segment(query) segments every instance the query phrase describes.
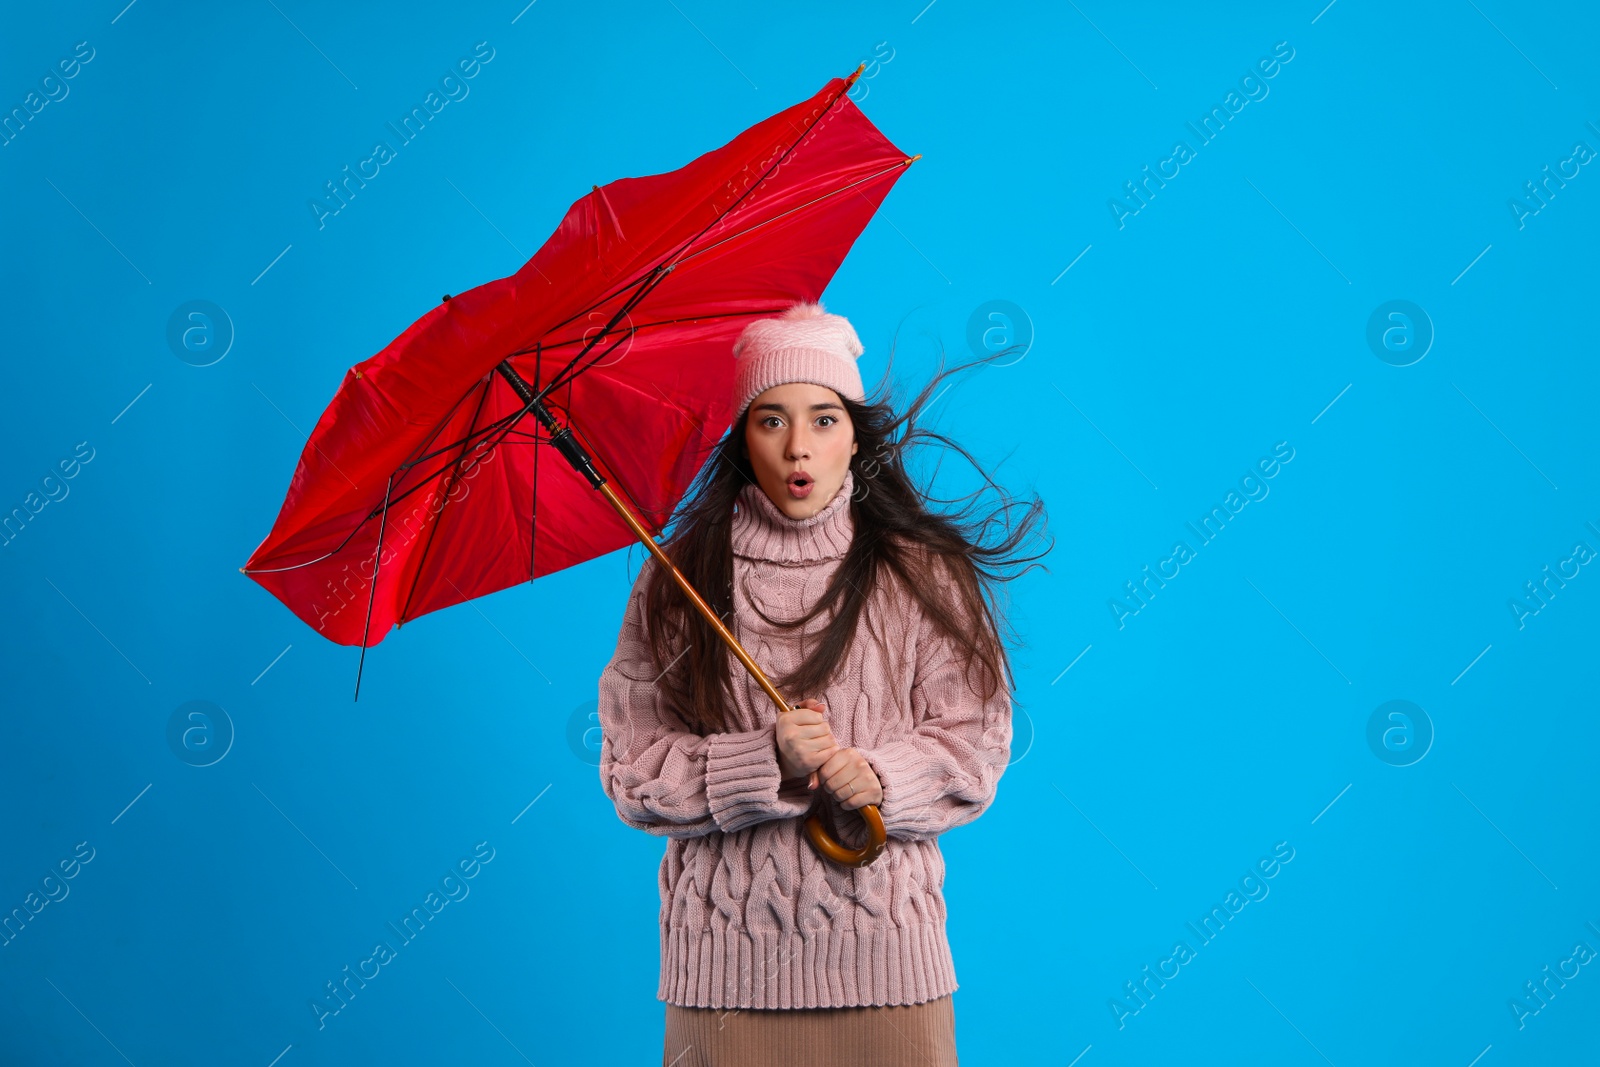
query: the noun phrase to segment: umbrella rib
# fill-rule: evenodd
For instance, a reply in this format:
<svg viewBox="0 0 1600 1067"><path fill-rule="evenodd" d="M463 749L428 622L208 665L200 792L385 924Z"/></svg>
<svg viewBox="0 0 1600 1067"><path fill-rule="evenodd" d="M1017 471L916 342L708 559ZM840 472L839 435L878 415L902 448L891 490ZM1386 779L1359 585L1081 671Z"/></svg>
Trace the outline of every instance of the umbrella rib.
<svg viewBox="0 0 1600 1067"><path fill-rule="evenodd" d="M581 369L568 375L568 372L589 350L589 345L576 354L573 358L539 395L541 399L547 393L563 384L568 384L585 370L594 365L620 345L623 341L636 335L638 329L631 325L625 333L620 332L610 344L598 353ZM600 337L604 337L606 332L602 331ZM625 314L628 309L624 309L620 314ZM641 292L641 298L648 290Z"/></svg>
<svg viewBox="0 0 1600 1067"><path fill-rule="evenodd" d="M353 536L370 520L379 516L382 505L376 507L350 530L343 541L323 555L301 563L279 568L240 568L241 572L249 574L284 572L312 565L335 555L345 547ZM419 450L427 447L438 434L450 417L476 386L468 388L446 413L436 429L418 446ZM417 489L420 485L407 490L387 501L391 503L404 499ZM405 469L430 456L416 457L414 452L413 459L403 463L399 469ZM453 447L453 442L439 451Z"/></svg>
<svg viewBox="0 0 1600 1067"><path fill-rule="evenodd" d="M566 375L618 322L666 277L670 270L663 270L658 264L646 277L648 285L643 287L613 315L612 320L605 325L593 339L589 341L535 397L536 402L568 380ZM596 356L589 364L596 363L601 356ZM531 403L527 406L531 409Z"/></svg>
<svg viewBox="0 0 1600 1067"><path fill-rule="evenodd" d="M836 94L826 107L822 108L811 122L779 156L774 159L765 172L698 233L683 244L675 255L681 258L697 242L759 188L809 136L819 123L847 93L848 87ZM672 262L669 270L676 266L678 262Z"/></svg>
<svg viewBox="0 0 1600 1067"><path fill-rule="evenodd" d="M474 392L479 383L469 386L444 414L432 432L418 445L411 458L401 464L400 469L405 469L428 457L417 455L430 446L463 402ZM439 451L447 450L452 445L447 445Z"/></svg>
<svg viewBox="0 0 1600 1067"><path fill-rule="evenodd" d="M874 180L898 168L902 168L907 164L903 161L892 165L840 188L828 191L813 199L772 217L761 221L745 229L729 235L714 243L686 255L682 254L687 248L680 250L680 257L665 271L660 271L660 278L648 287L640 290L631 301L620 310L594 340L578 353L573 358L560 373L539 395L541 399L545 394L565 381L569 381L588 370L607 353L603 352L591 359L587 365L574 371L572 368L581 360L588 350L602 338L622 315L635 306L666 277L667 273L691 259L701 255L729 242L752 233L761 228L781 220L799 211L830 198L841 195L852 190L857 186ZM744 317L753 318L757 316L775 312L765 311L734 313L722 317ZM715 222L726 217L725 213L689 242L690 246L708 231ZM644 326L634 325L629 328L629 335L637 334ZM684 320L668 320L667 323L654 323L645 325L663 325ZM751 186L751 192L759 185L759 181ZM618 341L613 343L612 349L622 340L619 336ZM799 144L799 140L791 149ZM783 309L773 309L778 312Z"/></svg>
<svg viewBox="0 0 1600 1067"><path fill-rule="evenodd" d="M628 328L631 332L642 333L650 329L675 325L687 322L699 322L718 319L746 317L755 314L777 313L785 308L772 308L753 311L721 312L710 312L684 317L662 320L655 320L633 324ZM548 349L564 348L584 343L583 338L574 338L569 340L542 342L542 347ZM507 359L532 353L535 349L529 348L510 353Z"/></svg>
<svg viewBox="0 0 1600 1067"><path fill-rule="evenodd" d="M597 461L604 470L608 482L620 489L643 521L658 509L643 505L607 461L605 451L596 447L593 442L572 418L570 401L567 410L561 412L565 417L567 426L585 447L592 460ZM668 396L657 387L656 391L671 406L706 440L714 446L715 442L706 435L696 415ZM642 391L622 380L613 379L612 384L617 387L629 389L644 395ZM653 530L655 536L659 536L665 529L664 523ZM671 509L668 510L668 522L671 518Z"/></svg>
<svg viewBox="0 0 1600 1067"><path fill-rule="evenodd" d="M482 382L483 388L461 449L454 462L451 479L445 490L444 501L435 517L413 575L413 581L397 619L400 624L404 622L412 599L420 582L420 578L435 538L443 522L443 514L450 501L450 493L461 475L461 461L466 453L465 441L474 436L478 418L481 414L492 385L492 378L486 374ZM428 483L422 481L416 488Z"/></svg>
<svg viewBox="0 0 1600 1067"><path fill-rule="evenodd" d="M240 568L241 572L249 574L270 573L277 573L297 569L317 563L329 558L334 555L344 547L355 532L354 528L339 545L323 555L301 563L277 568ZM359 524L355 529L359 529Z"/></svg>
<svg viewBox="0 0 1600 1067"><path fill-rule="evenodd" d="M241 572L249 574L266 573L278 573L302 568L322 561L335 555L344 548L367 521L380 515L381 505L355 525L338 545L321 556L297 564L274 568L240 568ZM416 489L415 487L393 498L392 503L404 498Z"/></svg>
<svg viewBox="0 0 1600 1067"><path fill-rule="evenodd" d="M688 239L674 252L668 254L666 260L652 268L650 273L620 289L617 295L634 285L640 285L639 292L619 310L594 339L567 364L548 388L539 393L540 398L558 383L600 338L604 336L628 310L635 306L686 257L688 250L757 190L807 138L820 122L846 94L847 90L839 92L781 154L777 156L759 178L715 217L698 233ZM612 296L608 295L556 325L564 326L606 303Z"/></svg>
<svg viewBox="0 0 1600 1067"><path fill-rule="evenodd" d="M794 213L830 198L850 191L857 186L874 180L898 168L904 168L906 164L902 161L837 189L831 190L813 199L772 217L756 223L748 228L729 235L721 240L686 255L674 263L674 267L765 226L772 224Z"/></svg>
<svg viewBox="0 0 1600 1067"><path fill-rule="evenodd" d="M705 432L700 422L696 420L681 405L677 405L679 411L689 418L691 424L696 431L714 449L718 442L711 439ZM735 471L743 478L748 485L754 485L758 484L742 471L737 466L727 455L717 451L713 451L713 455L718 457L724 462L734 467ZM660 388L659 384L652 382L652 386L659 395L671 405L675 402Z"/></svg>
<svg viewBox="0 0 1600 1067"><path fill-rule="evenodd" d="M542 450L538 449L537 425L536 421L533 478L532 490L530 498L530 532L529 583L536 578L536 538L537 530L539 462ZM537 381L542 373L542 345L536 344L535 357L535 381Z"/></svg>
<svg viewBox="0 0 1600 1067"><path fill-rule="evenodd" d="M651 329L667 327L687 322L697 323L709 320L732 318L747 318L780 313L786 309L779 307L735 312L715 313L633 324L628 329L629 335L637 336ZM609 352L610 348L594 357L587 366L571 374L566 373L589 350L587 345L561 370L563 376L554 379L538 393L540 400L550 392L588 370ZM561 348L582 343L582 338L542 345L548 348ZM528 354L532 349L520 349L505 358Z"/></svg>
<svg viewBox="0 0 1600 1067"><path fill-rule="evenodd" d="M596 310L615 298L621 297L631 289L644 286L659 269L659 265L650 271L623 285L614 292L605 294L587 307L579 309L566 319L553 324L545 333L561 328ZM536 338L530 346L526 346L513 350L505 358L509 359L536 351L540 346L553 347L543 343L542 338ZM616 320L615 316L611 323L601 330L596 338L587 342L584 348L574 358L574 363L607 333ZM638 302L635 298L632 304L626 304L618 317ZM576 344L577 340L560 344Z"/></svg>
<svg viewBox="0 0 1600 1067"><path fill-rule="evenodd" d="M555 323L550 329L555 330L577 321L581 316L591 313L614 299L620 298L630 290L644 285L650 278L651 273L647 272L622 285L613 292L603 295L590 305L575 312L568 318ZM511 355L524 355L536 349L531 347L517 350ZM536 340L533 345L537 346L541 343Z"/></svg>
<svg viewBox="0 0 1600 1067"><path fill-rule="evenodd" d="M837 189L831 190L813 199L772 217L762 220L747 228L728 235L712 244L681 257L672 263L671 269L675 269L688 261L753 232L830 198L852 191L858 186L873 181L898 168L902 168L907 164L900 162ZM572 369L588 350L587 346L575 356L551 384L552 388L585 372L603 357L604 352L590 360L589 364L574 371ZM762 315L780 312L784 309L765 310L735 313L716 317L741 317L752 318ZM664 322L630 326L628 334L633 335L649 326L666 325L685 320L668 320ZM630 306L636 306L655 285L651 285L649 289L642 290ZM601 337L607 331L601 330ZM665 271L661 276L664 281Z"/></svg>
<svg viewBox="0 0 1600 1067"><path fill-rule="evenodd" d="M405 469L471 442L472 438L481 433L485 438L496 430L509 423L513 423L521 417L521 413L514 413L495 420L479 430L472 430L465 437L449 442L434 451L403 463L399 469ZM435 477L445 469L442 465L438 470L422 479Z"/></svg>
<svg viewBox="0 0 1600 1067"><path fill-rule="evenodd" d="M495 440L488 442L487 446L481 454L484 458L503 442L506 436L513 432L513 426L509 425L500 430L499 435ZM431 544L432 538L441 524L443 511L443 507L441 507L440 514L440 518L436 521L430 535L429 543ZM413 583L412 592L414 593L417 582L420 578L421 566L421 562L418 563L417 576ZM488 389L492 387L492 380L486 375L485 384L485 400L487 395ZM514 417L519 419L526 414L531 409L531 405L528 405ZM535 432L534 438L535 444L542 443L548 439L540 439ZM480 400L479 407L474 415L474 422L482 408L483 400ZM410 595L408 593L407 604L409 608ZM446 491L446 500L448 504L448 488ZM402 617L399 621L402 623L407 620ZM496 422L503 422L506 420L503 419Z"/></svg>
<svg viewBox="0 0 1600 1067"><path fill-rule="evenodd" d="M449 467L451 463L447 463L419 478L417 483L390 498L390 504L398 503L426 487ZM351 536L368 522L379 517L382 505L374 507L351 531ZM487 435L507 420L501 419L485 427L483 432ZM463 438L444 447L440 452L445 451L458 445L464 446L471 438ZM347 535L346 541L341 543L338 547L331 551L328 555L334 554L347 543L350 535ZM402 470L407 468L403 465L396 470ZM436 452L425 459L440 453ZM294 567L308 565L306 564L299 564ZM293 567L281 569L296 569ZM256 573L254 570L248 573ZM318 562L314 560L308 562Z"/></svg>
<svg viewBox="0 0 1600 1067"><path fill-rule="evenodd" d="M367 645L373 606L381 565L381 552L387 517L389 491L393 483L393 475L391 474L386 485L384 505L377 542L373 558L373 573L362 639L362 648L358 665L358 673L353 700L358 700L359 688Z"/></svg>

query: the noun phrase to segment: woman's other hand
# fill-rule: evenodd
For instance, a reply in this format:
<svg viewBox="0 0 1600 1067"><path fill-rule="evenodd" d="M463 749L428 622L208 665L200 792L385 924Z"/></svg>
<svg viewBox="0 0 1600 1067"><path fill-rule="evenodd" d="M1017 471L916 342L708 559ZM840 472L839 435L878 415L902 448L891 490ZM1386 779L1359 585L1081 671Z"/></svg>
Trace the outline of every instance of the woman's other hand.
<svg viewBox="0 0 1600 1067"><path fill-rule="evenodd" d="M866 805L881 805L883 798L881 783L866 758L857 748L837 749L819 769L818 775L824 788L839 800L844 811L855 810Z"/></svg>
<svg viewBox="0 0 1600 1067"><path fill-rule="evenodd" d="M780 769L784 779L796 778L808 775L822 767L839 748L826 721L826 706L813 698L798 702L796 709L779 715L776 724L776 737ZM817 781L813 774L809 786L815 789Z"/></svg>

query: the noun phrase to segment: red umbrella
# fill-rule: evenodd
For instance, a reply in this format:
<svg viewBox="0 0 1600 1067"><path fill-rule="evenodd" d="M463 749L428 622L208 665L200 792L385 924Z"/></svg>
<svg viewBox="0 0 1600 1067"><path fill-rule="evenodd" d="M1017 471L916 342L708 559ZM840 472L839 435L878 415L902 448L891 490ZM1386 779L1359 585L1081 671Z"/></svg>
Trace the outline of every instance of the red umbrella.
<svg viewBox="0 0 1600 1067"><path fill-rule="evenodd" d="M816 300L897 178L913 160L888 141L846 96L861 68L673 172L613 181L574 202L554 234L517 273L445 299L374 356L351 368L306 443L274 526L242 569L327 639L366 650L396 625L641 541L670 574L783 712L792 708L654 541L716 442L732 424L733 342L749 320L778 313L798 300ZM884 835L875 805L862 808L872 836L864 850L847 850L826 836L815 813L807 821L812 840L830 859L863 866L882 852Z"/></svg>

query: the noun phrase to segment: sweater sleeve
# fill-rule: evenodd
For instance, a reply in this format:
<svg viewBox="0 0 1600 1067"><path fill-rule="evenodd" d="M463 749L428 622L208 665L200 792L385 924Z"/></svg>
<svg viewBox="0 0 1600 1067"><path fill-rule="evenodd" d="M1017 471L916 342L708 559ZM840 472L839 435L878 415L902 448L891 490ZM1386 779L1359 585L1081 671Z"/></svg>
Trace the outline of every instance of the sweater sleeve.
<svg viewBox="0 0 1600 1067"><path fill-rule="evenodd" d="M987 701L973 690L958 643L947 635L935 635L936 628L926 617L918 634L915 675L910 694L914 726L910 734L861 751L879 779L884 794L878 810L889 837L905 840L926 840L976 819L990 805L1008 761L1012 734L1010 694L1002 681ZM982 677L982 663L974 660L970 676Z"/></svg>
<svg viewBox="0 0 1600 1067"><path fill-rule="evenodd" d="M782 781L773 723L751 730L698 734L673 727L650 655L643 621L644 585L656 561L647 558L630 596L615 653L599 679L598 711L602 736L599 772L603 789L625 824L654 835L678 838L696 837L718 832L731 833L765 821L805 815L814 800L803 779Z"/></svg>

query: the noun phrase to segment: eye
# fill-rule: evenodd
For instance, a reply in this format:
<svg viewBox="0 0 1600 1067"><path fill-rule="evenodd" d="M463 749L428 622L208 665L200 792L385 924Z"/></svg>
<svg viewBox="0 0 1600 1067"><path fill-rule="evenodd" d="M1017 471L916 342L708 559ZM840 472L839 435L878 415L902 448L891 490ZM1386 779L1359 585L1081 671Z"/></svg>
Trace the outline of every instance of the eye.
<svg viewBox="0 0 1600 1067"><path fill-rule="evenodd" d="M832 420L832 423L836 423L839 421L836 416L828 415L819 416L819 420L824 419Z"/></svg>
<svg viewBox="0 0 1600 1067"><path fill-rule="evenodd" d="M780 421L776 415L769 415L761 420L761 424L763 427L772 428L769 424L775 421Z"/></svg>

